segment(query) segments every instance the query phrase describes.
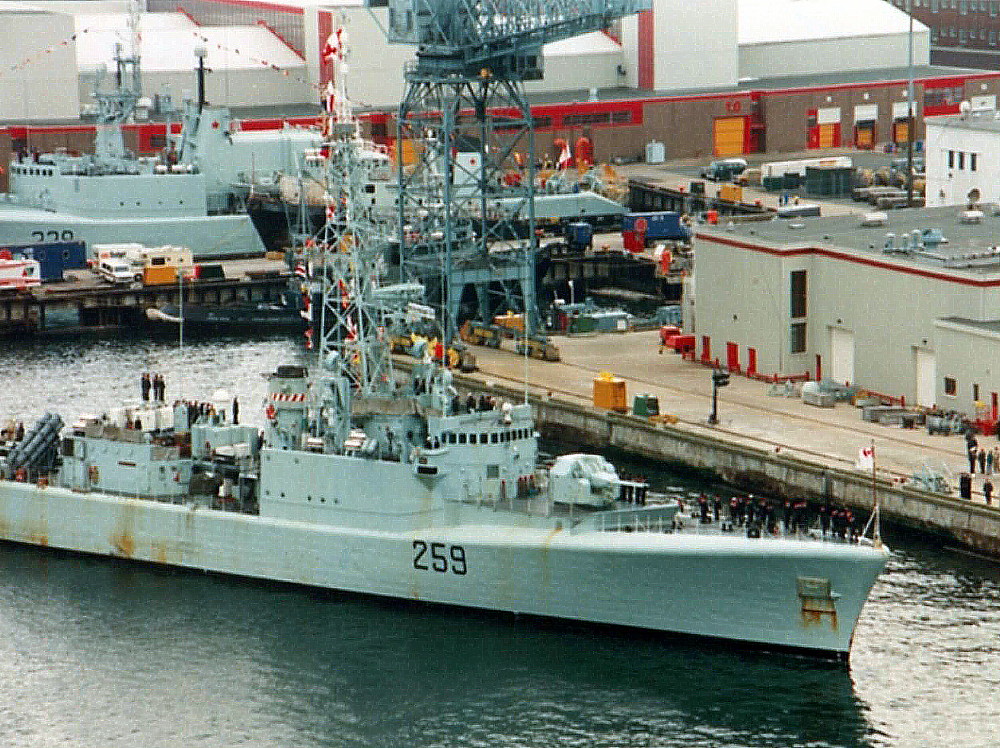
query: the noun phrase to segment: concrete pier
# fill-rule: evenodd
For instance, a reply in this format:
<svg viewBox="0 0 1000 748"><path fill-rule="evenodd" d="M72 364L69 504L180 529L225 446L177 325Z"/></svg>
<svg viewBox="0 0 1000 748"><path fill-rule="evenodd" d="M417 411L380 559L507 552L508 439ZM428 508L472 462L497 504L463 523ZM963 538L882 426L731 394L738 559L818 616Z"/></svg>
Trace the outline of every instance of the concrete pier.
<svg viewBox="0 0 1000 748"><path fill-rule="evenodd" d="M182 292L185 304L214 305L243 302L272 302L278 300L291 275L282 262L262 259L223 261L225 279L193 280L161 285L144 285L140 283L113 285L101 280L91 269L66 270L64 281L18 291L9 290L0 296L0 335L40 333L47 329L46 315L51 312L75 312L80 327L101 327L144 323L146 309L165 304L177 304Z"/></svg>
<svg viewBox="0 0 1000 748"><path fill-rule="evenodd" d="M875 485L885 519L943 536L949 541L986 553L1000 557L1000 506L986 506L981 492L982 475L974 475L975 492L971 501L907 488L903 482L924 465L953 476L968 468L961 436L932 436L922 429L906 429L862 421L859 409L846 402L827 409L806 405L800 399L769 394L770 385L733 374L730 386L720 390L719 424L707 424L711 394L710 369L670 353L660 354L656 331L575 338L554 338L564 360L554 363L526 359L507 351L474 347L481 371L456 378L469 386L487 388L507 398L522 399L526 392L538 411L538 423L543 435L597 449L617 449L659 462L703 470L747 490L781 496L802 496L814 499L829 498L860 509L871 510L873 499L872 474L855 468L858 449L875 443L877 470ZM600 410L592 406L592 381L600 371L610 371L626 380L629 403L636 393L657 395L661 412L677 416L674 424ZM997 438L979 436L980 446L993 448Z"/></svg>

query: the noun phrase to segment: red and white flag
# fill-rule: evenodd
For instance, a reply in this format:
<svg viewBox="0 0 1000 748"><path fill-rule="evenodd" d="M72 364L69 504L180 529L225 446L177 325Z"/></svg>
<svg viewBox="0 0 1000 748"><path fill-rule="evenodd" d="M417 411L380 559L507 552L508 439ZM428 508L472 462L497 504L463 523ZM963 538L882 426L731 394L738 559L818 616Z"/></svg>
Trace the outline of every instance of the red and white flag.
<svg viewBox="0 0 1000 748"><path fill-rule="evenodd" d="M342 29L339 28L330 34L323 46L321 53L323 62L328 63L330 62L341 53L342 49L341 39Z"/></svg>
<svg viewBox="0 0 1000 748"><path fill-rule="evenodd" d="M863 447L858 449L858 455L855 466L859 470L871 471L874 467L874 446L870 446L868 447Z"/></svg>
<svg viewBox="0 0 1000 748"><path fill-rule="evenodd" d="M568 143L565 143L557 164L557 168L561 170L567 169L571 165L572 157Z"/></svg>

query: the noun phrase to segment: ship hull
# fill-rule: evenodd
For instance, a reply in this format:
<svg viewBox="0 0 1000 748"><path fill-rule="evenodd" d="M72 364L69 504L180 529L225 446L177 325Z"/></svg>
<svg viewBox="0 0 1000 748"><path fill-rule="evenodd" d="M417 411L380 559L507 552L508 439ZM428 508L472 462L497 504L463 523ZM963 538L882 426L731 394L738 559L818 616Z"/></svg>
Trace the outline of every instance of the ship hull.
<svg viewBox="0 0 1000 748"><path fill-rule="evenodd" d="M501 526L489 522L390 532L324 525L14 482L0 480L0 539L99 555L353 592L481 609L671 632L846 659L855 624L873 583L885 564L887 553L856 545L733 537L710 539L683 533L627 533ZM834 597L827 602L802 597L802 579L827 581Z"/></svg>
<svg viewBox="0 0 1000 748"><path fill-rule="evenodd" d="M0 203L0 245L15 245L59 241L84 241L89 245L105 243L135 242L149 246L171 245L189 247L195 259L243 256L259 256L265 252L265 247L249 216L245 215L225 215L178 217L137 217L93 218Z"/></svg>

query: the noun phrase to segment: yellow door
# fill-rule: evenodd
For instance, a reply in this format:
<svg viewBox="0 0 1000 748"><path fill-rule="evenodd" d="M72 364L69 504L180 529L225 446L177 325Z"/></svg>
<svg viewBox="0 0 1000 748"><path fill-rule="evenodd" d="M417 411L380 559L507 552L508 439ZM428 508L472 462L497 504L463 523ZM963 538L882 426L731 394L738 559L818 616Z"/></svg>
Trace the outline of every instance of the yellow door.
<svg viewBox="0 0 1000 748"><path fill-rule="evenodd" d="M714 119L713 132L713 148L715 156L731 156L742 155L744 151L745 117L722 117Z"/></svg>
<svg viewBox="0 0 1000 748"><path fill-rule="evenodd" d="M874 144L874 139L873 128L867 125L861 126L859 125L857 129L856 147L861 148L872 148Z"/></svg>
<svg viewBox="0 0 1000 748"><path fill-rule="evenodd" d="M834 146L835 136L835 124L823 124L819 126L819 148L830 148Z"/></svg>
<svg viewBox="0 0 1000 748"><path fill-rule="evenodd" d="M905 121L898 121L894 123L895 138L895 142L899 144L908 142L908 123Z"/></svg>

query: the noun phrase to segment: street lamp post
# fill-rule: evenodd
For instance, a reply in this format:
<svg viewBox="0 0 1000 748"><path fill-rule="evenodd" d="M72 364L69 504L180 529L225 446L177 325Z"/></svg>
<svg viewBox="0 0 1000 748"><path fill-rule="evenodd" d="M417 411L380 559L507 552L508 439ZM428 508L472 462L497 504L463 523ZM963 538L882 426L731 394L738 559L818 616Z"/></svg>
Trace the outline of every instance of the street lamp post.
<svg viewBox="0 0 1000 748"><path fill-rule="evenodd" d="M909 18L908 47L908 82L907 95L908 107L907 130L907 174L906 178L907 198L907 207L912 207L913 199L913 156L914 134L914 110L913 41L913 27L912 0L907 0L907 11Z"/></svg>
<svg viewBox="0 0 1000 748"><path fill-rule="evenodd" d="M720 368L712 371L712 410L707 422L712 425L716 425L718 421L717 401L718 395L718 389L728 385L730 380L730 376L729 372Z"/></svg>

